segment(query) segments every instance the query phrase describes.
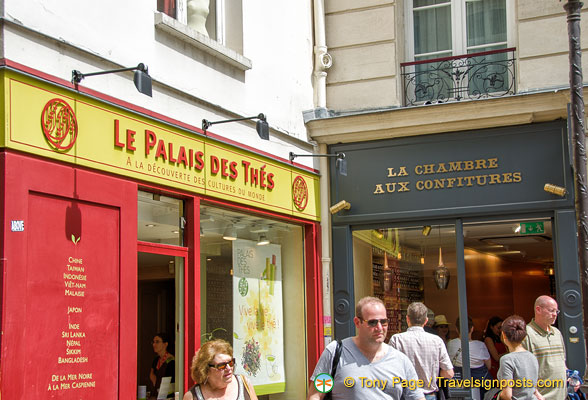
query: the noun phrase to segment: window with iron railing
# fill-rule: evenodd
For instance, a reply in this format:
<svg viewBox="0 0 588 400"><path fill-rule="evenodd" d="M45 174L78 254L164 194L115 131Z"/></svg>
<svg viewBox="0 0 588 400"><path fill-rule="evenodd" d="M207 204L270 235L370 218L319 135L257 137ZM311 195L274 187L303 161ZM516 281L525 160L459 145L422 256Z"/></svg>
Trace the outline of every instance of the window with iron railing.
<svg viewBox="0 0 588 400"><path fill-rule="evenodd" d="M512 42L511 33L513 29L514 11L511 2L504 0L406 0L406 22L407 58L412 61L401 64L406 105L484 98L514 93L514 49L507 45Z"/></svg>
<svg viewBox="0 0 588 400"><path fill-rule="evenodd" d="M516 90L515 57L515 48L508 48L463 55L411 62L401 64L401 75L403 80L404 102L406 106L422 104L440 103L450 101L470 100L505 96L514 94Z"/></svg>

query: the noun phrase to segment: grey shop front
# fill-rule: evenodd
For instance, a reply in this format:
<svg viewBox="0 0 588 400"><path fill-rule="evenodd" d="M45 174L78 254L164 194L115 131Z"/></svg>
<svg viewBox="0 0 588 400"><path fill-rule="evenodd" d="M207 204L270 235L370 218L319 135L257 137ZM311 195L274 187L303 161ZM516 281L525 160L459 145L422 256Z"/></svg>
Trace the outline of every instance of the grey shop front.
<svg viewBox="0 0 588 400"><path fill-rule="evenodd" d="M561 312L556 322L565 337L568 368L585 371L585 356L572 169L566 121L555 122L334 145L329 147L329 153L345 153L346 175L338 169L336 159L331 162L331 205L343 200L351 204L351 208L341 210L332 216L333 270L333 322L336 339L354 335L354 303L365 295L380 296L386 305L390 322L388 335L406 330L406 308L412 301L422 301L433 311L439 321L447 320L449 330L443 333L445 340L460 337L466 349L467 334L459 336L455 325L457 317L466 322L469 315L475 322L474 339L481 339L490 317L497 316L503 319L512 314L522 315L528 323L533 316L534 299L545 293L557 299ZM561 196L543 190L546 183L565 188L568 194ZM464 357L464 370L468 369L468 359Z"/></svg>

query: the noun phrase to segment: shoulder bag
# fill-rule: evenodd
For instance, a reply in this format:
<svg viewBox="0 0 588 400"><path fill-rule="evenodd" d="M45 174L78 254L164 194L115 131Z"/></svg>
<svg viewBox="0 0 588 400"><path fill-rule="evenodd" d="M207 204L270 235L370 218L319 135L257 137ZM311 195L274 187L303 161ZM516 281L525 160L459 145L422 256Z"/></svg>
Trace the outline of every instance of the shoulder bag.
<svg viewBox="0 0 588 400"><path fill-rule="evenodd" d="M333 376L333 390L334 388L334 380L337 368L340 358L342 350L342 342L341 340L337 340L337 344L333 359L331 372L330 374L332 378ZM332 390L326 394L323 398L323 400L331 400L332 398Z"/></svg>

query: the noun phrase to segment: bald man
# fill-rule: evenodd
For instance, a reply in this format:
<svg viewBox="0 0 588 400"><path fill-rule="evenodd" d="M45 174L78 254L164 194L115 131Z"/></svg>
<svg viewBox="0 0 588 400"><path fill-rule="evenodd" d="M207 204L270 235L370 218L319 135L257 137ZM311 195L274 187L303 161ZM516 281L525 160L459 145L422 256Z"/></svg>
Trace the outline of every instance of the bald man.
<svg viewBox="0 0 588 400"><path fill-rule="evenodd" d="M551 296L541 296L536 299L534 307L534 318L526 327L527 335L522 344L529 351L534 354L539 363L539 380L550 380L552 387L539 387L538 390L545 400L563 400L567 397L566 378L566 365L564 340L560 331L552 325L555 321L559 313L558 304Z"/></svg>

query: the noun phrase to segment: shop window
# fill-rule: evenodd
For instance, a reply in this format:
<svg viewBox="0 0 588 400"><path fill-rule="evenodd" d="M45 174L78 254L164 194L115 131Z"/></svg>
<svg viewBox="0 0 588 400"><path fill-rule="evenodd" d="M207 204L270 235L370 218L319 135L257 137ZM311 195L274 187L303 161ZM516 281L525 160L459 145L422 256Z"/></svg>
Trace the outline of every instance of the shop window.
<svg viewBox="0 0 588 400"><path fill-rule="evenodd" d="M306 387L306 361L304 276L303 227L284 222L209 206L201 206L200 240L201 254L201 322L203 342L212 338L221 338L230 342L233 347L239 373L245 374L254 385L257 393L271 399L279 399L298 394L300 389Z"/></svg>
<svg viewBox="0 0 588 400"><path fill-rule="evenodd" d="M467 222L463 224L464 248L463 254L456 254L455 225L427 225L415 227L360 230L353 233L354 285L356 299L369 295L381 298L386 305L389 319L388 337L407 330L406 311L409 304L416 301L422 302L434 313L437 326L442 321L448 324L443 329L433 326L435 332L447 340L459 338L456 321L460 314L458 299L465 295L467 314L473 321L474 327L471 339L483 341L493 334L488 330L490 321L502 320L516 313L529 322L533 317L534 300L541 295L550 295L556 299L554 279L554 263L551 219L541 219L521 219ZM466 276L458 276L457 260L463 257ZM465 293L458 293L458 280L465 281ZM494 365L496 372L498 363L496 358Z"/></svg>
<svg viewBox="0 0 588 400"><path fill-rule="evenodd" d="M175 19L182 24L203 35L215 41L219 44L236 52L242 55L243 49L243 45L242 0L158 0L157 5L159 11Z"/></svg>
<svg viewBox="0 0 588 400"><path fill-rule="evenodd" d="M393 334L403 332L407 330L406 313L408 305L413 302L423 302L434 314L438 322L443 322L434 327L435 318L429 320L430 329L435 331L446 341L457 336L454 327L455 320L459 314L456 258L455 251L455 232L453 226L420 226L405 228L359 230L353 233L353 241L355 288L356 301L365 296L375 296L383 300L386 305L389 321L387 342Z"/></svg>
<svg viewBox="0 0 588 400"><path fill-rule="evenodd" d="M184 344L183 340L184 324L184 268L186 264L187 248L183 247L184 204L182 200L159 194L138 191L138 241L137 275L138 279L137 288L137 386L144 386L151 396L157 396L156 390L166 390L170 393L183 391ZM158 379L153 383L150 374L154 364ZM162 367L157 368L160 355L167 357ZM171 378L169 385L165 385L165 377ZM162 338L167 341L167 345L161 342ZM173 356L173 364L169 363Z"/></svg>
<svg viewBox="0 0 588 400"><path fill-rule="evenodd" d="M533 318L533 307L535 299L541 295L550 295L556 298L554 279L554 264L551 221L547 219L530 219L524 220L493 221L470 223L464 223L464 234L466 277L468 304L468 312L474 321L475 328L474 339L481 340L489 319L495 316L504 319L513 314L521 315L527 322Z"/></svg>
<svg viewBox="0 0 588 400"><path fill-rule="evenodd" d="M181 200L153 193L138 191L138 241L174 245L180 246L183 244L184 210L183 201Z"/></svg>

